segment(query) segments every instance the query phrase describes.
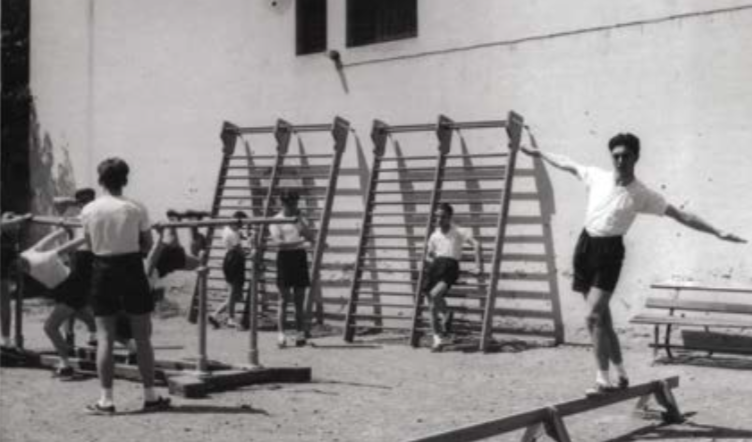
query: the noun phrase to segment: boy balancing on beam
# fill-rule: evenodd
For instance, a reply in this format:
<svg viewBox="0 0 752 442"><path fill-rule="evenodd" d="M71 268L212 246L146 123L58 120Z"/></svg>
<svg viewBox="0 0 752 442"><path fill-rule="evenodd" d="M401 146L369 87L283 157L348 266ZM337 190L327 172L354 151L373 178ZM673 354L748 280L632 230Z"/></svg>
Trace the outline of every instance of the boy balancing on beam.
<svg viewBox="0 0 752 442"><path fill-rule="evenodd" d="M482 274L482 260L480 243L473 238L470 231L459 227L452 222L453 208L449 203L443 203L439 206L438 217L438 226L428 240L426 261L429 266L427 270L425 288L430 300L431 325L433 334L432 351L438 351L446 343L445 339L452 319L452 312L448 311L445 297L451 287L457 280L459 276L459 262L462 257L463 247L466 243L473 247L475 256L476 274ZM440 313L443 318L442 322L439 317Z"/></svg>
<svg viewBox="0 0 752 442"><path fill-rule="evenodd" d="M583 294L588 304L587 326L592 340L598 370L594 387L588 390L587 394L599 394L630 385L624 366L619 341L613 326L609 303L619 278L625 251L622 240L639 212L660 216L667 215L687 227L714 235L721 240L740 243L746 241L733 234L718 229L695 215L667 203L663 197L636 178L635 168L640 152L640 141L635 135L628 133L614 135L607 144L612 158L613 172L581 165L566 157L544 152L535 148L520 146L522 151L532 157L542 159L556 168L571 173L583 181L588 191L588 201L584 228L575 247L573 290ZM617 373L618 380L616 385L611 384L609 377L609 361L613 363Z"/></svg>

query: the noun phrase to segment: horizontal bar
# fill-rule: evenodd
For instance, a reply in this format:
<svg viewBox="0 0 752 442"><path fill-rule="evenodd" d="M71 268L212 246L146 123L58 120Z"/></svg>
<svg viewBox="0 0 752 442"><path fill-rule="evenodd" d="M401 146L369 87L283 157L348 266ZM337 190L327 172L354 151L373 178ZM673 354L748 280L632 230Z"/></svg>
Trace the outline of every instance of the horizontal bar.
<svg viewBox="0 0 752 442"><path fill-rule="evenodd" d="M230 130L240 135L249 134L267 134L274 133L278 126L262 126L260 127L237 127L227 130ZM300 133L305 132L318 132L331 131L333 126L332 124L313 124L311 125L297 125L285 126L290 128L291 131Z"/></svg>
<svg viewBox="0 0 752 442"><path fill-rule="evenodd" d="M462 122L455 122L448 125L451 129L457 130L470 129L502 128L506 128L507 124L506 120L480 120L482 121Z"/></svg>
<svg viewBox="0 0 752 442"><path fill-rule="evenodd" d="M67 217L61 217L38 215L33 215L29 218L28 216L24 216L25 220L35 224L47 225L51 225L63 227L81 227L81 222L79 219Z"/></svg>
<svg viewBox="0 0 752 442"><path fill-rule="evenodd" d="M451 171L473 172L476 171L486 171L505 172L506 166L446 166L442 169L446 172ZM394 168L384 168L380 169L380 172L404 172L408 173L431 172L437 169L434 167L396 167Z"/></svg>
<svg viewBox="0 0 752 442"><path fill-rule="evenodd" d="M292 217L288 218L248 218L238 219L234 218L214 219L207 219L192 221L162 222L158 222L151 226L153 228L185 228L234 225L238 224L245 225L260 225L283 224L288 224L297 222L297 218Z"/></svg>

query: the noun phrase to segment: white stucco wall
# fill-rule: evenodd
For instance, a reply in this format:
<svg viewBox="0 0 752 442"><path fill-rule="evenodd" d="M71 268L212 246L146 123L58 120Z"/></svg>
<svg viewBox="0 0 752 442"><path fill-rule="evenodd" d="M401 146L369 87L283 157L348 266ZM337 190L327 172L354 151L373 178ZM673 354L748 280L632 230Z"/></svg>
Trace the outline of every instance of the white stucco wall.
<svg viewBox="0 0 752 442"><path fill-rule="evenodd" d="M538 137L541 147L608 168L606 142L617 131L637 132L644 144L638 174L645 182L662 191L672 203L694 210L721 226L752 239L752 208L747 193L752 187L752 156L746 154L752 140L749 119L752 112L752 8L670 19L673 15L744 6L750 1L612 1L582 0L576 4L546 0L523 1L488 1L420 0L418 38L352 49L344 48L344 0L329 1L329 47L341 51L347 92L332 62L323 54L295 57L295 9L292 0L281 1L275 9L265 0L138 0L124 1L97 0L94 13L93 78L88 79L81 53L85 53L86 1L69 10L52 1L34 2L33 76L42 122L56 139L71 139L79 179L92 184L96 162L112 154L125 157L134 168L129 193L160 214L168 207L206 207L210 203L220 157L218 134L223 119L244 125L268 125L279 117L302 123L329 122L337 113L349 119L369 149L367 134L374 117L393 123L430 122L441 112L457 120L502 119L511 108L523 114ZM674 275L710 281L752 282L752 263L749 246L728 245L665 220L641 219L627 237L628 257L615 309L622 324L628 311L641 303L650 282ZM574 332L580 327L583 304L567 290L571 249L581 226L585 201L584 188L573 178L551 171L558 207L553 222L566 326ZM89 86L93 89L91 127L86 127L84 95ZM85 140L84 133L92 134L91 145L73 140Z"/></svg>

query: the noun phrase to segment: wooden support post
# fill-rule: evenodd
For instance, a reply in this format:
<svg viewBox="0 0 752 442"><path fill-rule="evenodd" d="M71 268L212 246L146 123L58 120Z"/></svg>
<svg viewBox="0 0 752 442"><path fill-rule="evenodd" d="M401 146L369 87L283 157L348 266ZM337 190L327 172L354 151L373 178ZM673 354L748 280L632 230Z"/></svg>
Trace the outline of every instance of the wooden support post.
<svg viewBox="0 0 752 442"><path fill-rule="evenodd" d="M368 250L366 247L369 241L368 235L371 227L373 205L382 161L388 136L387 125L382 121L374 120L371 135L374 147L374 158L367 189L367 195L361 220L361 229L350 291L344 329L344 340L352 343L355 332L355 317L359 297L360 281L363 270L363 259Z"/></svg>
<svg viewBox="0 0 752 442"><path fill-rule="evenodd" d="M220 136L222 143L222 158L218 174L217 184L213 199L211 213L212 217L218 217L225 186L230 159L234 153L237 140L237 126L228 122L224 122ZM194 292L188 314L188 319L190 323L196 323L198 316L199 288L198 282L194 288ZM209 226L207 230L207 250L203 255L199 266L207 266L212 244L214 240L214 226Z"/></svg>
<svg viewBox="0 0 752 442"><path fill-rule="evenodd" d="M545 168L541 159L534 159L533 164L536 189L539 196L543 235L544 241L544 249L545 261L548 277L548 283L550 294L551 309L554 323L554 340L556 345L564 343L564 328L555 258L555 253L553 235L551 225L551 217L555 212L555 205L552 186ZM531 136L531 144L536 147L535 138Z"/></svg>
<svg viewBox="0 0 752 442"><path fill-rule="evenodd" d="M454 131L450 128L454 122L444 115L440 115L438 121L436 128L436 133L438 140L436 164L434 172L433 185L428 213L426 219L424 240L420 258L425 259L428 245L428 241L433 232L435 213L441 196L441 192L443 185L444 169L446 164L446 158L451 149L452 136ZM423 287L426 275L424 261L420 265L421 270L419 274L417 285L414 295L414 303L412 317L412 321L410 340L410 345L414 347L418 347L420 343L420 339L421 335L419 329L421 318L421 310L423 299Z"/></svg>
<svg viewBox="0 0 752 442"><path fill-rule="evenodd" d="M249 318L249 341L248 362L253 366L260 366L257 341L258 329L258 306L259 280L262 276L262 270L259 268L264 255L267 229L259 229L255 237L255 249L252 253L251 263L252 273L252 279L246 299L246 308ZM270 216L274 189L279 179L280 171L289 147L292 130L289 122L279 119L274 134L277 144L275 163L272 169L262 214L265 218Z"/></svg>
<svg viewBox="0 0 752 442"><path fill-rule="evenodd" d="M15 347L19 350L23 350L24 346L23 325L23 308L25 292L25 273L19 268L17 268L17 276L16 299L14 313L14 327L15 325L14 341ZM18 267L18 261L16 263Z"/></svg>
<svg viewBox="0 0 752 442"><path fill-rule="evenodd" d="M549 407L547 411L549 415L545 421L544 428L547 435L558 442L571 442L567 429L556 407Z"/></svg>
<svg viewBox="0 0 752 442"><path fill-rule="evenodd" d="M340 117L336 117L333 123L331 132L334 142L333 150L334 154L330 168L327 187L327 191L320 223L315 245L314 254L311 265L311 287L306 298L305 313L306 311L306 330L309 330L308 326L311 316L313 303L316 290L320 290L321 283L320 276L320 271L324 252L326 245L329 225L334 199L336 195L336 190L342 158L345 150L350 129L350 125L348 121Z"/></svg>
<svg viewBox="0 0 752 442"><path fill-rule="evenodd" d="M493 319L502 261L507 221L509 211L517 152L519 147L522 130L524 126L523 117L511 111L508 117L507 131L509 139L509 153L501 199L501 211L497 224L497 235L493 257L483 321L480 343L480 351L487 351L492 339Z"/></svg>
<svg viewBox="0 0 752 442"><path fill-rule="evenodd" d="M207 281L208 267L199 267L196 272L197 274L197 283L199 294L198 310L199 314L198 321L198 350L197 367L196 371L200 375L207 373L208 362L207 353Z"/></svg>

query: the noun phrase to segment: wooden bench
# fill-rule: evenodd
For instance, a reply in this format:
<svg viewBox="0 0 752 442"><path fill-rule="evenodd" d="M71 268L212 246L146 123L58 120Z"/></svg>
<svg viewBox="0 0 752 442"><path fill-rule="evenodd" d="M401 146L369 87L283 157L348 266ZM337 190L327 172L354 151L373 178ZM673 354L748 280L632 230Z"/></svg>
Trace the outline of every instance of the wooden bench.
<svg viewBox="0 0 752 442"><path fill-rule="evenodd" d="M669 297L648 297L645 306L646 310L631 319L632 323L654 325L654 341L650 345L654 350L654 356L657 356L659 349L663 348L669 358L673 358L672 349L701 350L709 351L709 355L717 353L752 355L752 337L748 337L746 343L743 336L726 333L728 329L742 329L752 328L752 297L750 303L736 302L721 302L715 299L702 298L717 298L719 294L752 294L752 288L742 287L726 287L705 285L687 282L665 282L651 285L651 289L672 292ZM671 343L672 331L674 327L686 327L701 328L704 330L682 330L683 344ZM681 299L682 295L693 291L693 299ZM723 329L723 334L710 329ZM661 341L661 328L663 328L663 341Z"/></svg>

